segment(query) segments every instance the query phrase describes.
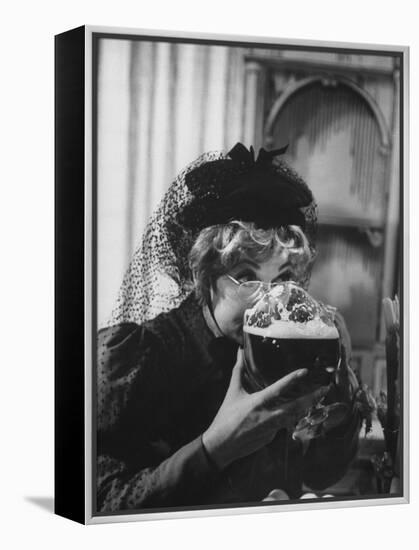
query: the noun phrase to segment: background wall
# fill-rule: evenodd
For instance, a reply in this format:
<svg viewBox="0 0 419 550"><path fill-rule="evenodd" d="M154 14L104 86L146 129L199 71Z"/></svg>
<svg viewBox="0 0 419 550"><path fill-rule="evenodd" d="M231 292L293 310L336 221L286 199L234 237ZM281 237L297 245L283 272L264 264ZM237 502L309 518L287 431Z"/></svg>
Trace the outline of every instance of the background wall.
<svg viewBox="0 0 419 550"><path fill-rule="evenodd" d="M281 3L267 0L232 2L213 0L210 5L179 0L175 2L155 0L147 4L123 0L112 2L75 0L70 4L41 0L35 3L17 0L4 6L1 56L4 84L1 89L2 141L2 189L4 199L1 204L2 266L2 397L0 401L2 450L0 454L2 485L0 543L6 548L32 548L53 549L136 547L193 549L236 548L245 549L281 547L286 548L334 549L375 548L387 550L402 546L410 549L417 537L418 497L419 480L417 468L412 467L412 504L283 514L274 513L216 518L97 526L85 528L53 515L53 328L54 324L53 263L53 128L53 35L86 22L114 26L171 29L265 36L411 45L411 151L416 151L419 145L418 124L419 67L417 62L419 46L414 4L407 0L392 2L355 0L348 6L325 0ZM411 238L411 282L418 278L419 236L415 207L419 199L417 190L418 166L417 155L411 154L410 224ZM418 385L418 294L416 285L412 284L409 303L411 314L411 396ZM418 464L418 399L411 399L411 464Z"/></svg>

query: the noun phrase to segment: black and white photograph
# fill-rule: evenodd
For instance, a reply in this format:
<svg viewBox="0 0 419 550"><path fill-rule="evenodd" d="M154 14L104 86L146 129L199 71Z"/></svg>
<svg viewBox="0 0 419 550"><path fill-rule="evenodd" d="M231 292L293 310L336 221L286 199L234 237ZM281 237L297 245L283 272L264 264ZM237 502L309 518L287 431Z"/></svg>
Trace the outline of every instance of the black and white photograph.
<svg viewBox="0 0 419 550"><path fill-rule="evenodd" d="M146 517L158 513L291 507L297 511L305 505L374 502L406 497L406 463L403 332L404 328L404 147L403 134L406 52L404 48L265 40L125 32L121 30L92 33L93 294L92 299L92 515L102 518L135 514Z"/></svg>
<svg viewBox="0 0 419 550"><path fill-rule="evenodd" d="M76 0L70 3L18 0L3 8L1 113L2 127L2 338L1 459L2 485L0 547L8 549L72 550L76 549L265 550L393 550L412 547L417 537L419 432L418 367L419 275L418 174L418 37L414 3L353 0L345 4L330 0L210 2L155 0L151 2Z"/></svg>

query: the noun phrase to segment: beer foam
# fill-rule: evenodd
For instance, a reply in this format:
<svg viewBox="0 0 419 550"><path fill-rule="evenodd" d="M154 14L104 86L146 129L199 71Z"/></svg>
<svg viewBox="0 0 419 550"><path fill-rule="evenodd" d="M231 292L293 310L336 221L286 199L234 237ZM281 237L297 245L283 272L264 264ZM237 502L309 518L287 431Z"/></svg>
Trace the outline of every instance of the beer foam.
<svg viewBox="0 0 419 550"><path fill-rule="evenodd" d="M244 317L244 332L265 337L283 339L339 339L339 334L334 322L334 313L336 309L317 301L293 281L288 281L271 287L251 308L246 310Z"/></svg>
<svg viewBox="0 0 419 550"><path fill-rule="evenodd" d="M327 324L319 318L316 318L303 323L287 320L273 320L269 326L263 328L254 326L244 325L243 330L248 333L265 337L283 339L336 339L340 337L336 326Z"/></svg>

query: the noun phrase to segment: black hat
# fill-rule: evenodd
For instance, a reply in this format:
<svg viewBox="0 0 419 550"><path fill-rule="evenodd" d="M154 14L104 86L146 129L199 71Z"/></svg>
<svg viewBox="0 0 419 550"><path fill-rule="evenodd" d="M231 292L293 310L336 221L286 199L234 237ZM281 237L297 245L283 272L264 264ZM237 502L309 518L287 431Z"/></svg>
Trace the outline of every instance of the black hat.
<svg viewBox="0 0 419 550"><path fill-rule="evenodd" d="M304 180L282 161L278 161L276 157L284 153L288 147L271 151L261 149L255 161L253 146L249 150L241 143L237 143L225 158L214 160L202 164L185 175L185 183L192 195L192 199L178 215L177 222L194 232L211 225L222 224L235 220L252 222L263 228L297 225L305 229L305 219L304 208L313 204L313 195Z"/></svg>

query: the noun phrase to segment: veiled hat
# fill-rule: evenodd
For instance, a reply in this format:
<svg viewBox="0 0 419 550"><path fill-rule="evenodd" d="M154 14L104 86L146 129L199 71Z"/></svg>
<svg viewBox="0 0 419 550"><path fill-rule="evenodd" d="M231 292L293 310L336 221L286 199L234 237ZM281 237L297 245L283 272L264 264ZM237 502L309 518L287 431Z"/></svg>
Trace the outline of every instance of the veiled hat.
<svg viewBox="0 0 419 550"><path fill-rule="evenodd" d="M188 259L189 252L198 234L203 228L236 220L251 222L262 228L297 225L303 229L309 240L310 246L314 252L317 215L316 204L309 188L302 178L283 161L277 158L285 152L286 148L270 151L260 150L256 160L252 146L249 150L242 144L238 142L228 153L220 152L205 153L184 169L170 185L161 202L147 225L140 246L136 251L124 278L109 324L131 321L141 323L179 305L192 292L192 282Z"/></svg>

